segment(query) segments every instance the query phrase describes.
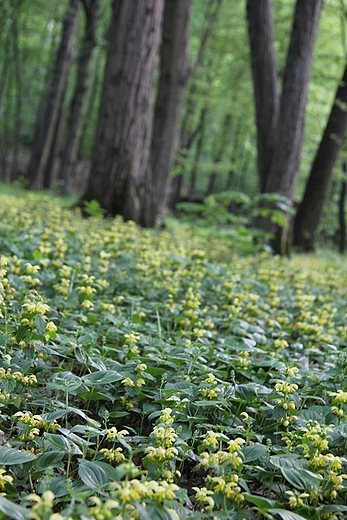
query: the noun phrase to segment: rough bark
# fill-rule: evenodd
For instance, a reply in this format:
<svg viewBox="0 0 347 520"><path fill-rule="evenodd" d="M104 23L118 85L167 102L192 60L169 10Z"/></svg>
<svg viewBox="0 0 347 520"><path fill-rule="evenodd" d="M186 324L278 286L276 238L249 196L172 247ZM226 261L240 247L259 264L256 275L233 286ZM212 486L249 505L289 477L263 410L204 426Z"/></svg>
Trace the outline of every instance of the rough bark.
<svg viewBox="0 0 347 520"><path fill-rule="evenodd" d="M98 123L90 177L84 200L96 199L109 214L119 214L142 225L146 225L149 220L151 188L147 174L153 123L153 98L154 76L158 53L164 0L114 0L110 30L108 51Z"/></svg>
<svg viewBox="0 0 347 520"><path fill-rule="evenodd" d="M247 0L247 17L250 46L256 118L257 138L257 161L259 185L259 191L264 192L265 182L270 169L275 147L279 108L279 98L278 77L274 44L275 39L272 12L272 0Z"/></svg>
<svg viewBox="0 0 347 520"><path fill-rule="evenodd" d="M28 167L27 173L30 183L31 189L42 189L44 182L44 178L57 124L57 120L67 87L68 75L71 63L71 56L77 29L78 14L79 8L79 0L70 0L70 2L66 16L64 20L61 39L50 83L46 104L38 125L38 130L33 145L32 152Z"/></svg>
<svg viewBox="0 0 347 520"><path fill-rule="evenodd" d="M184 92L188 76L188 65L189 43L192 0L165 0L162 41L160 56L160 72L158 90L155 109L153 134L148 175L152 177L153 203L152 226L155 221L156 215L163 212L167 205L168 198L169 178L173 163L178 140L179 123Z"/></svg>
<svg viewBox="0 0 347 520"><path fill-rule="evenodd" d="M320 18L323 0L297 0L291 37L285 65L278 123L276 144L270 170L265 183L265 192L274 192L285 196L292 200L297 177L303 142L303 133L309 82L315 41Z"/></svg>
<svg viewBox="0 0 347 520"><path fill-rule="evenodd" d="M347 126L347 65L336 93L334 102L320 143L313 162L302 200L299 205L294 222L294 244L301 247L306 251L313 251L316 237L321 217L334 167L340 151L345 141Z"/></svg>
<svg viewBox="0 0 347 520"><path fill-rule="evenodd" d="M77 67L77 78L73 98L71 103L68 129L64 153L59 176L61 183L61 189L62 193L67 193L67 188L68 180L72 173L76 164L81 136L86 96L88 88L93 50L96 44L95 37L99 16L101 0L89 0L89 2L85 1L83 2L85 14L85 30L79 53Z"/></svg>

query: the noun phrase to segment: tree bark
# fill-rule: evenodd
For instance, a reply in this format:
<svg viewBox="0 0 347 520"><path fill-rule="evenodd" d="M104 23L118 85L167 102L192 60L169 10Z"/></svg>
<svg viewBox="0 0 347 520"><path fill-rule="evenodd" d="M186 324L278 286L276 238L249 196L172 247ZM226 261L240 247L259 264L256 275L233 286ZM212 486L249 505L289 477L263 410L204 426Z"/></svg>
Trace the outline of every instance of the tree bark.
<svg viewBox="0 0 347 520"><path fill-rule="evenodd" d="M231 114L226 114L224 120L222 127L222 134L219 138L219 145L220 146L216 145L216 149L217 151L214 157L214 162L217 166L221 162L226 148L227 148L230 137L230 129L232 122L232 118ZM206 196L213 194L215 191L216 184L218 173L217 168L210 176L208 186L206 192Z"/></svg>
<svg viewBox="0 0 347 520"><path fill-rule="evenodd" d="M205 140L206 122L206 116L208 112L208 107L205 105L201 110L198 128L199 133L195 153L194 160L190 176L187 194L187 198L190 199L193 197L195 188L197 173L202 153L203 149L203 145Z"/></svg>
<svg viewBox="0 0 347 520"><path fill-rule="evenodd" d="M339 251L342 255L346 249L346 227L345 208L345 204L347 188L347 183L344 178L341 183L339 202L339 242ZM346 175L347 166L345 162L343 168Z"/></svg>
<svg viewBox="0 0 347 520"><path fill-rule="evenodd" d="M179 124L184 91L188 78L188 69L189 43L191 16L192 0L165 0L162 41L160 57L160 73L157 98L155 108L153 134L148 175L152 177L153 199L153 213L149 225L153 225L157 214L162 213L167 205L168 197L169 177L173 166L174 156L177 147Z"/></svg>
<svg viewBox="0 0 347 520"><path fill-rule="evenodd" d="M346 65L342 79L336 93L334 102L319 146L315 156L302 200L299 205L294 222L294 244L301 247L308 252L314 250L314 244L334 167L340 151L345 141L347 126L347 67Z"/></svg>
<svg viewBox="0 0 347 520"><path fill-rule="evenodd" d="M265 181L269 173L275 148L280 98L278 84L278 76L274 44L275 39L272 12L272 0L247 0L247 18L250 47L256 117L257 139L257 160L259 187L260 193L264 192Z"/></svg>
<svg viewBox="0 0 347 520"><path fill-rule="evenodd" d="M158 53L164 2L162 0L114 0L110 30L108 51L98 123L90 177L84 200L97 200L110 215L121 214L126 219L145 225L152 219L150 180L146 174L148 167L153 124L153 98L154 76Z"/></svg>
<svg viewBox="0 0 347 520"><path fill-rule="evenodd" d="M30 183L31 189L42 189L47 166L57 124L57 120L67 87L68 77L71 61L71 55L76 34L79 8L79 0L70 0L70 2L66 16L64 20L60 44L55 63L49 88L46 104L38 126L38 131L33 145L32 152L28 167L27 173Z"/></svg>
<svg viewBox="0 0 347 520"><path fill-rule="evenodd" d="M261 134L259 138L260 147L258 163L262 169L259 173L260 182L263 193L275 193L286 197L291 205L297 180L303 141L307 95L315 42L323 0L297 0L295 9L294 18L284 72L278 117L275 127L276 136L273 142L273 151L266 149ZM257 225L266 231L273 233L274 237L272 244L275 253L282 254L288 254L290 250L291 234L288 226L282 227L272 223L271 218L262 218L257 220ZM271 94L275 108L277 96L273 83L274 71L273 51L270 44L271 38L261 31L257 41L254 29L250 31L251 51L257 54L256 43L263 49L263 53L271 53L267 60L267 67L272 79ZM258 72L260 86L255 86L255 94L261 101L261 93L267 98L266 92L267 78ZM257 123L263 120L264 115L261 107L257 109ZM253 3L260 0L248 0L248 6L254 7ZM267 20L267 28L271 27L271 20ZM267 18L271 12L269 8L266 12ZM271 102L267 101L268 105L271 112ZM267 7L270 8L270 2L266 1ZM258 136L263 131L259 127ZM267 167L262 166L265 162L265 156ZM255 41L252 45L252 34ZM277 111L273 108L271 114ZM274 127L270 126L270 133ZM286 214L287 220L290 216Z"/></svg>
<svg viewBox="0 0 347 520"><path fill-rule="evenodd" d="M95 37L99 16L101 0L90 0L84 2L85 20L85 30L79 53L77 67L77 78L73 98L71 103L69 123L64 153L59 176L61 183L61 192L66 194L68 181L76 165L84 116L85 101L88 87L93 50L96 44Z"/></svg>

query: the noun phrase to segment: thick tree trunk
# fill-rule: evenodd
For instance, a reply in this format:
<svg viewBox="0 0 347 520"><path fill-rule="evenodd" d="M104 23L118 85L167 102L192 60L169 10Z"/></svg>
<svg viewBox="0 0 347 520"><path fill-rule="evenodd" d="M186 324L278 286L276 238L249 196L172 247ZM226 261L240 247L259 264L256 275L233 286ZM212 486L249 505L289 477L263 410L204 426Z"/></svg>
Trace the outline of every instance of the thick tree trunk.
<svg viewBox="0 0 347 520"><path fill-rule="evenodd" d="M61 192L66 194L68 181L76 165L78 153L84 116L85 99L87 94L93 50L96 44L95 39L96 29L98 23L101 0L90 0L88 3L84 1L85 19L85 31L78 58L77 69L77 78L73 98L71 103L69 123L64 153L59 178L61 182Z"/></svg>
<svg viewBox="0 0 347 520"><path fill-rule="evenodd" d="M297 0L291 37L285 66L278 124L276 144L270 170L265 183L265 192L274 192L285 196L292 200L298 172L303 142L303 133L309 82L313 57L313 53L323 0Z"/></svg>
<svg viewBox="0 0 347 520"><path fill-rule="evenodd" d="M274 44L274 30L272 14L272 0L247 0L247 12L248 30L250 45L256 117L257 137L257 158L259 185L259 191L264 193L265 181L269 173L275 148L279 109L279 100L278 77Z"/></svg>
<svg viewBox="0 0 347 520"><path fill-rule="evenodd" d="M112 17L109 35L109 45L98 124L90 177L84 200L96 199L109 214L119 214L142 225L146 225L151 218L151 186L146 173L148 168L153 122L153 98L154 76L158 53L164 0L114 0Z"/></svg>
<svg viewBox="0 0 347 520"><path fill-rule="evenodd" d="M306 251L313 251L315 239L318 229L329 185L338 155L344 143L347 129L347 67L346 67L340 84L337 90L334 103L312 166L305 190L303 198L299 205L294 222L294 244L300 246Z"/></svg>
<svg viewBox="0 0 347 520"><path fill-rule="evenodd" d="M43 189L44 178L57 124L57 120L67 87L69 69L70 69L72 50L76 34L79 6L79 0L70 0L67 14L64 21L60 45L57 55L53 71L46 104L38 126L38 131L34 142L30 161L27 174L30 181L30 187L33 189Z"/></svg>
<svg viewBox="0 0 347 520"><path fill-rule="evenodd" d="M189 45L192 0L166 0L165 3L160 61L160 75L155 110L151 154L148 174L152 177L153 197L153 213L150 225L154 224L156 215L163 212L167 205L168 198L169 178L173 166L174 156L177 147L178 139L179 123L184 91L188 77L188 67Z"/></svg>

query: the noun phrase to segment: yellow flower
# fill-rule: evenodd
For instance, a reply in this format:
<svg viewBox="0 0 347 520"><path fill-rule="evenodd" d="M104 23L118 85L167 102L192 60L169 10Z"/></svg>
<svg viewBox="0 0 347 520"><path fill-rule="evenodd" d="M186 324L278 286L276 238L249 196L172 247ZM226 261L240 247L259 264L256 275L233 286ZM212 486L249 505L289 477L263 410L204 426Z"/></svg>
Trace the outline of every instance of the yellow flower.
<svg viewBox="0 0 347 520"><path fill-rule="evenodd" d="M51 322L48 322L46 326L46 330L49 332L56 332L57 330L57 326L53 323L55 322L49 321Z"/></svg>
<svg viewBox="0 0 347 520"><path fill-rule="evenodd" d="M135 385L134 381L129 377L126 378L122 380L122 384L126 387L134 387Z"/></svg>
<svg viewBox="0 0 347 520"><path fill-rule="evenodd" d="M12 478L11 476L6 474L6 470L2 469L0 469L0 488L3 489L5 488L7 483L8 483L12 484L13 480L13 476Z"/></svg>

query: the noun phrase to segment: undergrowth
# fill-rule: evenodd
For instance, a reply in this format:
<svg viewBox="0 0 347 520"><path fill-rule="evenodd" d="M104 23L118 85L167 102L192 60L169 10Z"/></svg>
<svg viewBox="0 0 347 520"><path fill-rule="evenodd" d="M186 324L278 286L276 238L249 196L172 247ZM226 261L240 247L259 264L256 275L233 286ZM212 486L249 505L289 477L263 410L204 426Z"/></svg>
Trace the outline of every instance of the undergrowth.
<svg viewBox="0 0 347 520"><path fill-rule="evenodd" d="M72 519L254 519L346 519L347 364L346 347L346 266L334 258L296 257L290 260L274 258L263 252L241 257L234 248L233 237L198 236L176 225L162 230L140 230L135 224L93 216L86 220L48 196L28 194L24 197L0 196L0 349L0 518L49 520Z"/></svg>

